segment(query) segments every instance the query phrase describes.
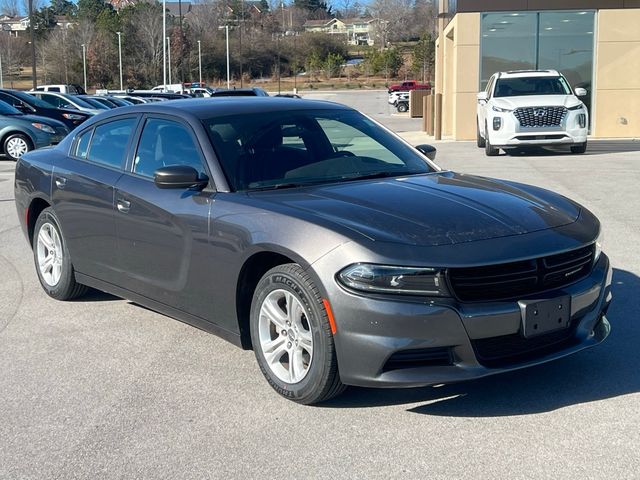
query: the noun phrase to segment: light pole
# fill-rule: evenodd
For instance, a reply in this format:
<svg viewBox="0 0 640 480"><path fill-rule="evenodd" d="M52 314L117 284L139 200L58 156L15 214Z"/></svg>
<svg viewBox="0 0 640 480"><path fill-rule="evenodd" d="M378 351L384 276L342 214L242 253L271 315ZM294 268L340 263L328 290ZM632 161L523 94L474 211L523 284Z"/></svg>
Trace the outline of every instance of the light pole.
<svg viewBox="0 0 640 480"><path fill-rule="evenodd" d="M80 46L82 47L83 65L84 86L85 93L87 90L87 82L86 63L86 47L84 43Z"/></svg>
<svg viewBox="0 0 640 480"><path fill-rule="evenodd" d="M119 60L120 85L120 89L122 92L123 88L123 76L122 59L121 40L121 36L122 32L116 32L116 33L118 37Z"/></svg>
<svg viewBox="0 0 640 480"><path fill-rule="evenodd" d="M31 41L32 72L32 81L33 89L35 90L37 86L36 58L35 41L35 29L33 26L33 0L28 0L28 7L29 21Z"/></svg>
<svg viewBox="0 0 640 480"><path fill-rule="evenodd" d="M201 88L202 86L202 72L201 53L201 41L199 40L197 40L198 45L198 49L199 69L199 82Z"/></svg>
<svg viewBox="0 0 640 480"><path fill-rule="evenodd" d="M0 88L4 88L3 76L2 67L2 58L0 53Z"/></svg>
<svg viewBox="0 0 640 480"><path fill-rule="evenodd" d="M166 91L167 80L166 59L166 42L163 41L163 91ZM166 0L162 0L162 6L163 12L162 10L163 33L163 38L166 38Z"/></svg>
<svg viewBox="0 0 640 480"><path fill-rule="evenodd" d="M217 28L222 29L224 29L226 34L226 59L227 79L227 88L230 89L230 66L229 45L229 27L230 26L226 25L224 27L220 26Z"/></svg>
<svg viewBox="0 0 640 480"><path fill-rule="evenodd" d="M171 52L170 47L171 49L170 42L170 37L166 37L167 46L168 54L168 72L169 84L173 83L172 82L171 73ZM166 86L165 89L166 91Z"/></svg>

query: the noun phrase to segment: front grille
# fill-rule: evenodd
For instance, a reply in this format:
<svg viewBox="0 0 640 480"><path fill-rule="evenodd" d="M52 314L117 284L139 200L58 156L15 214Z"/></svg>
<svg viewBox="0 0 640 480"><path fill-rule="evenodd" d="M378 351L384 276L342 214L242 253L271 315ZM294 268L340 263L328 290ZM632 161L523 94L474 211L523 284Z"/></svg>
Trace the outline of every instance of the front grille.
<svg viewBox="0 0 640 480"><path fill-rule="evenodd" d="M595 251L595 245L585 247L560 254L523 261L469 268L451 268L448 272L449 283L455 296L461 301L487 301L513 299L525 297L548 290L565 287L587 276L591 270Z"/></svg>
<svg viewBox="0 0 640 480"><path fill-rule="evenodd" d="M515 109L514 114L519 122L521 127L553 127L560 126L567 113L567 109L564 107L523 107Z"/></svg>
<svg viewBox="0 0 640 480"><path fill-rule="evenodd" d="M443 366L452 365L452 356L450 347L435 347L431 348L414 349L399 351L391 355L383 367L383 372L393 370L431 366Z"/></svg>
<svg viewBox="0 0 640 480"><path fill-rule="evenodd" d="M568 138L566 134L551 134L549 135L528 135L516 136L517 140L525 141L536 140L558 140Z"/></svg>
<svg viewBox="0 0 640 480"><path fill-rule="evenodd" d="M54 127L56 134L62 136L60 137L64 137L68 134L68 130L64 127Z"/></svg>
<svg viewBox="0 0 640 480"><path fill-rule="evenodd" d="M479 363L487 367L493 368L526 362L564 349L576 343L575 333L578 322L574 320L568 328L530 338L525 338L518 333L507 335L476 340L471 341Z"/></svg>

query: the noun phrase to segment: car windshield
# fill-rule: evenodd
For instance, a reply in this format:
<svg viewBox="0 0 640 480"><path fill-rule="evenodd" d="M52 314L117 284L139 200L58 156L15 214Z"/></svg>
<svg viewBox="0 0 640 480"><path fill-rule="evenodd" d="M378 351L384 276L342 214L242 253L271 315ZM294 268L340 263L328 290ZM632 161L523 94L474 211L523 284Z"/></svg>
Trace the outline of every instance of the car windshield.
<svg viewBox="0 0 640 480"><path fill-rule="evenodd" d="M564 78L560 77L520 77L518 78L501 78L497 80L494 97L508 97L519 96L542 95L569 95L571 91Z"/></svg>
<svg viewBox="0 0 640 480"><path fill-rule="evenodd" d="M436 168L427 163L422 155L368 118L358 112L350 110L295 110L265 113L261 115L238 115L212 118L204 121L215 150L232 189L237 191L285 188L362 179L402 176L434 172Z"/></svg>
<svg viewBox="0 0 640 480"><path fill-rule="evenodd" d="M33 95L26 94L20 91L10 91L11 95L19 99L32 106L42 108L51 109L52 107L50 104Z"/></svg>
<svg viewBox="0 0 640 480"><path fill-rule="evenodd" d="M103 110L108 110L111 108L105 104L100 100L93 98L85 97L81 99L85 102L88 103L95 108Z"/></svg>
<svg viewBox="0 0 640 480"><path fill-rule="evenodd" d="M0 115L22 115L24 114L12 106L3 101L0 101Z"/></svg>
<svg viewBox="0 0 640 480"><path fill-rule="evenodd" d="M67 99L74 104L79 105L80 107L92 109L96 109L100 108L89 103L83 99L78 97L79 96L59 94L65 96L63 97Z"/></svg>

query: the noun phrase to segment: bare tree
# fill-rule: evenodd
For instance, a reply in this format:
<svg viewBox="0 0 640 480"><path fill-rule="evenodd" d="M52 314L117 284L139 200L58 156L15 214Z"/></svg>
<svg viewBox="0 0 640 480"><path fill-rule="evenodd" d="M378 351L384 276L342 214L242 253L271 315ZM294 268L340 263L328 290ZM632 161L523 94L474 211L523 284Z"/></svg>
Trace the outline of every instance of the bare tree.
<svg viewBox="0 0 640 480"><path fill-rule="evenodd" d="M6 15L10 17L14 17L19 15L20 9L18 0L2 0L0 3L0 12L2 15Z"/></svg>

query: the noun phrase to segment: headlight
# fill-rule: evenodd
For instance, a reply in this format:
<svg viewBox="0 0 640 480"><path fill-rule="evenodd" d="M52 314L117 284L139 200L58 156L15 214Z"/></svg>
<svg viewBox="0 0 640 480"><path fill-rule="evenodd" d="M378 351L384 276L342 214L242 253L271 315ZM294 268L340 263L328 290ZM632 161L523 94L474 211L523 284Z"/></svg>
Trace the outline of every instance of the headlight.
<svg viewBox="0 0 640 480"><path fill-rule="evenodd" d="M33 125L32 126L40 130L50 134L54 134L56 133L54 129L48 125L40 123L35 122L31 124Z"/></svg>
<svg viewBox="0 0 640 480"><path fill-rule="evenodd" d="M598 261L603 249L604 239L604 232L602 228L603 227L601 227L600 231L597 238L596 239L595 244L594 265Z"/></svg>
<svg viewBox="0 0 640 480"><path fill-rule="evenodd" d="M581 103L577 105L572 107L571 107L566 108L571 111L579 110L583 109L584 105Z"/></svg>
<svg viewBox="0 0 640 480"><path fill-rule="evenodd" d="M494 105L493 107L492 105L492 110L496 111L497 112L501 112L503 113L508 112L512 112L513 110L514 109L510 109L498 107Z"/></svg>
<svg viewBox="0 0 640 480"><path fill-rule="evenodd" d="M78 120L83 120L84 116L76 114L64 113L63 112L63 117L69 120L75 121Z"/></svg>
<svg viewBox="0 0 640 480"><path fill-rule="evenodd" d="M361 263L350 265L338 273L338 280L346 287L363 292L376 293L394 293L406 295L437 296L449 296L443 273L440 269L421 267L410 267L388 266Z"/></svg>

